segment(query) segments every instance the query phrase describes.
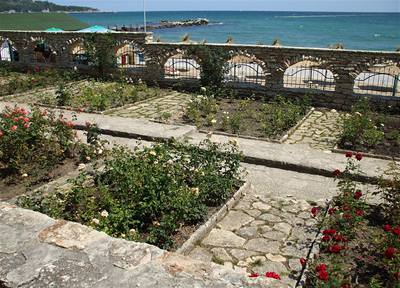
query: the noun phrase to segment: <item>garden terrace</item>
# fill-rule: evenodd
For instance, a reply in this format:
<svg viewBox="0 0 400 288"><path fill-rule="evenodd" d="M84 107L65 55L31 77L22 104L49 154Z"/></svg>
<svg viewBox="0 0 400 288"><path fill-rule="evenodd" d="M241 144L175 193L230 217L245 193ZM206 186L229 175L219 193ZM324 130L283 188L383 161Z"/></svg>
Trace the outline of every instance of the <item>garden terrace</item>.
<svg viewBox="0 0 400 288"><path fill-rule="evenodd" d="M158 98L169 93L169 91L156 88L152 88L148 87L144 84L133 85L125 82L103 82L92 80L84 80L84 81L61 83L54 88L43 91L36 91L23 93L7 97L8 101L14 101L20 103L27 103L50 107L58 107L82 112L83 111L102 113L110 112L114 109L129 105L144 100L148 100L152 98Z"/></svg>
<svg viewBox="0 0 400 288"><path fill-rule="evenodd" d="M391 106L393 111L399 111L400 88L398 75L400 54L395 52L377 52L329 49L281 47L253 45L176 43L152 43L152 33L98 33L94 34L71 32L49 33L25 31L1 31L0 36L3 41L8 41L14 49L18 51L18 61L9 61L13 57L2 57L5 64L21 68L32 67L37 64L57 68L72 68L76 66L83 71L92 70L97 73L104 73L103 67L112 70L111 74L118 74L118 65L125 75L170 87L178 85L188 90L198 87L209 70L205 69L211 54L223 52L227 69L223 80L242 94L273 97L278 93L296 97L309 95L314 105L344 110L349 110L360 96L368 96L374 103ZM95 51L107 51L108 65L94 68L92 64L96 62L86 61L85 54L90 54ZM74 49L79 42L82 49ZM42 53L42 57L38 57L38 53Z"/></svg>

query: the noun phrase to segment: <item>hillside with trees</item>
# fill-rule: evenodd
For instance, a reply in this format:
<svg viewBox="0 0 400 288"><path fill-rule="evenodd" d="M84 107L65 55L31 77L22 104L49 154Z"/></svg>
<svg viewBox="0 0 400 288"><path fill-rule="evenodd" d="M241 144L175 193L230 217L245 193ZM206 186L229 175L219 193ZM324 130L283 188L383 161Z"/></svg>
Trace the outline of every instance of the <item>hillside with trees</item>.
<svg viewBox="0 0 400 288"><path fill-rule="evenodd" d="M59 5L46 1L24 0L0 0L0 12L7 12L11 11L20 12L41 12L47 10L51 12L71 12L75 11L77 12L94 11L98 10L93 8L88 7L76 6L67 6Z"/></svg>

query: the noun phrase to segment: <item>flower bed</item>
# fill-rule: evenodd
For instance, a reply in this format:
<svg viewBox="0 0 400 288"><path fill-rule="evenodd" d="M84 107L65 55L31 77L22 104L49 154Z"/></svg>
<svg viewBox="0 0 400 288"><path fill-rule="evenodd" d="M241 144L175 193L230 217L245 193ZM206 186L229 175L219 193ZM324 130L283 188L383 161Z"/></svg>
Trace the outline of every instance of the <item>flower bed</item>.
<svg viewBox="0 0 400 288"><path fill-rule="evenodd" d="M11 198L26 192L27 188L31 188L68 171L73 170L77 162L87 161L91 156L94 157L92 149L95 147L86 146L76 140L72 122L60 115L34 109L30 112L18 107L12 108L8 107L0 113L0 199L2 200Z"/></svg>
<svg viewBox="0 0 400 288"><path fill-rule="evenodd" d="M400 157L400 117L374 112L370 109L366 99L354 106L350 116L344 119L343 130L339 144L339 148L344 149L350 149L354 151L361 151L381 155L385 155L393 157Z"/></svg>
<svg viewBox="0 0 400 288"><path fill-rule="evenodd" d="M0 96L10 95L12 94L21 93L32 89L43 88L47 86L54 85L63 79L71 79L75 77L74 75L61 75L53 70L40 70L40 68L36 68L34 72L26 73L28 74L12 72L2 69L0 69Z"/></svg>
<svg viewBox="0 0 400 288"><path fill-rule="evenodd" d="M236 134L261 138L280 139L289 129L293 127L306 115L310 108L307 100L301 101L292 101L279 96L275 98L272 102L265 102L248 99L243 100L233 99L218 99L214 97L212 93L207 90L203 90L203 95L194 97L187 107L184 119L189 123L193 123L200 128L209 130L226 132L232 134Z"/></svg>
<svg viewBox="0 0 400 288"><path fill-rule="evenodd" d="M43 195L39 192L29 196L20 198L19 202L21 206L39 211L55 218L61 218L89 225L112 236L130 240L143 241L164 248L172 249L184 242L215 208L223 204L237 189L241 183L240 153L234 144L215 144L206 139L199 147L182 143L173 142L156 144L149 148L137 149L133 152L119 146L112 151L110 159L106 160L104 168L92 174L83 173L71 182L72 188L65 191L60 190L50 195Z"/></svg>
<svg viewBox="0 0 400 288"><path fill-rule="evenodd" d="M343 288L348 287L400 287L400 166L393 162L381 179L377 190L374 194L380 196L382 203L378 205L367 202L365 192L361 191L352 176L360 174L359 167L356 161L361 161L363 154L357 153L354 161L352 152L347 152L348 161L346 169L342 171L336 170L335 174L338 179L339 195L334 197L328 210L324 211L317 207L312 208L312 215L319 218L322 231L319 247L321 253L316 255L308 268L307 287ZM302 258L302 265L307 264Z"/></svg>
<svg viewBox="0 0 400 288"><path fill-rule="evenodd" d="M83 111L91 112L95 111L99 112L137 102L138 101L162 95L162 90L155 88L149 88L144 84L140 84L134 85L125 83L113 82L99 82L94 80L67 84L61 82L56 89L44 92L31 93L14 98L19 102L39 104L52 107L63 107Z"/></svg>

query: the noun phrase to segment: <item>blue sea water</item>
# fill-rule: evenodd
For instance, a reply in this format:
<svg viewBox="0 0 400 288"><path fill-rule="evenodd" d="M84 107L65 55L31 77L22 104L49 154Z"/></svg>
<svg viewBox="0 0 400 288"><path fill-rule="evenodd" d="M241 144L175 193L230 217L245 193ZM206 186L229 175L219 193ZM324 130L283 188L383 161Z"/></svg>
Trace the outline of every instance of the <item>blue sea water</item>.
<svg viewBox="0 0 400 288"><path fill-rule="evenodd" d="M385 50L392 51L400 47L400 13L340 13L318 12L279 12L217 11L179 11L175 12L147 12L148 23L157 23L162 20L179 20L201 18L207 18L212 22L207 26L185 27L157 30L153 31L155 37L159 37L164 41L179 41L185 33L190 33L191 40L198 41L207 40L207 42L224 43L229 36L233 37L235 43L246 44L271 44L274 39L278 38L284 46L323 47L340 42L348 49L377 50ZM72 13L74 17L91 25L113 26L118 25L143 25L143 14L139 12L103 12L101 13Z"/></svg>

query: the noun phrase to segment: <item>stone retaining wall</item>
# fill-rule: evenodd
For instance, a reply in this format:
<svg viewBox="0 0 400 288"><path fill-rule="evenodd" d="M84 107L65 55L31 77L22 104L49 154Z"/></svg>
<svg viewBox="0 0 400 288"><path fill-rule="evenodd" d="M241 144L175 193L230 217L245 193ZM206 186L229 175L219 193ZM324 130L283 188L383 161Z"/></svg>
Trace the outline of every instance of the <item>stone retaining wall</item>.
<svg viewBox="0 0 400 288"><path fill-rule="evenodd" d="M31 288L48 287L139 287L143 288L164 287L198 288L247 287L283 287L280 281L264 278L254 283L247 276L217 264L200 262L178 254L168 252L147 244L128 241L110 237L105 234L79 224L62 220L55 220L45 215L2 202L0 202L0 274L0 287L27 287Z"/></svg>
<svg viewBox="0 0 400 288"><path fill-rule="evenodd" d="M373 73L373 68L386 67L391 67L390 77L400 77L396 74L400 69L400 52L382 52L326 49L320 48L303 48L256 45L210 44L178 43L160 43L152 42L152 33L128 32L108 33L117 43L115 47L108 47L115 50L129 43L143 53L146 64L128 68L115 69L109 74L128 76L145 79L146 81L169 87L173 86L189 90L199 86L198 71L195 77L189 77L170 79L165 78L165 65L170 57L179 57L189 58L199 65L200 71L202 58L206 56L198 53L195 48L204 45L211 49L221 49L229 53L230 57L243 57L251 60L252 65L258 65L263 72L260 83L240 83L240 81L228 81L228 85L234 86L241 94L271 97L277 94L283 94L295 97L301 97L309 95L314 105L346 110L364 93L354 94L354 85L356 77L364 72ZM61 32L55 33L20 31L0 31L0 40L9 39L19 53L20 61L10 64L17 67L24 67L38 65L34 60L34 54L33 50L38 40L44 40L56 53L53 63L43 64L56 68L70 68L74 67L71 48L78 42L83 41L86 33L70 32ZM287 68L300 63L311 64L314 69L322 69L331 73L335 85L326 91L317 87L307 88L289 88L284 86L284 74ZM400 112L400 88L387 92L374 91L367 94L375 103L389 107L396 112ZM96 45L105 45L99 41ZM86 71L88 67L79 67Z"/></svg>

